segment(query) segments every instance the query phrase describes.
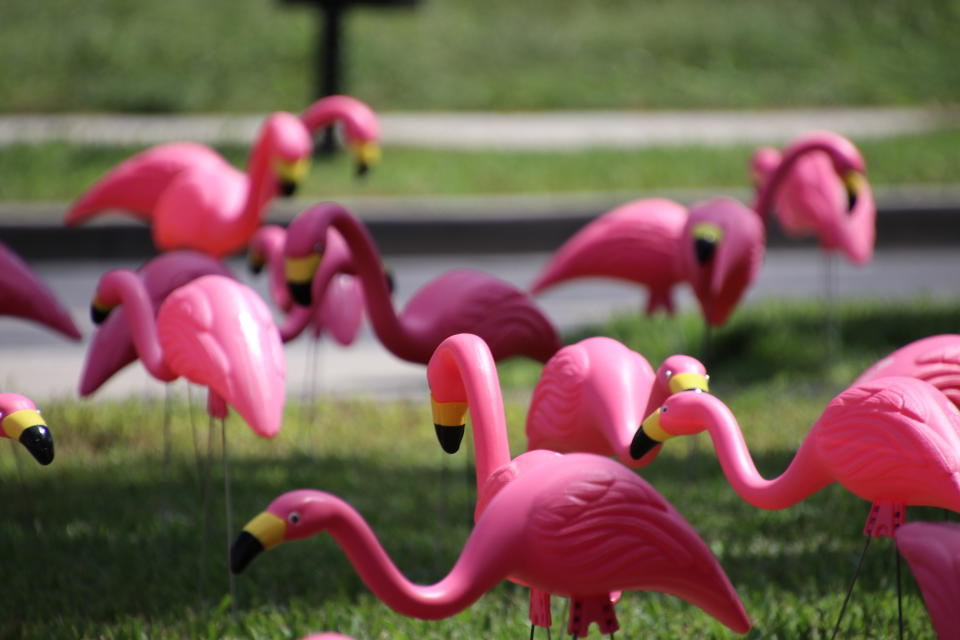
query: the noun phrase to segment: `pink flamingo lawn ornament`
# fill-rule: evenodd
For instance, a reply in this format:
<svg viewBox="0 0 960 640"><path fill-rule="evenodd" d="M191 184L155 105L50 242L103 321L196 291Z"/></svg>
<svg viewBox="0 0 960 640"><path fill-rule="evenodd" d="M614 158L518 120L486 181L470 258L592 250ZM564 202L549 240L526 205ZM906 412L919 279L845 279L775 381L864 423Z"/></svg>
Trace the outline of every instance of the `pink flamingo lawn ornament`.
<svg viewBox="0 0 960 640"><path fill-rule="evenodd" d="M363 292L355 277L346 273L338 273L332 278L323 298L312 305L310 309L294 304L286 284L283 261L283 249L286 238L286 230L276 225L266 225L257 230L251 241L248 253L249 268L256 274L267 266L270 293L275 305L287 315L286 321L279 327L282 340L286 343L298 336L310 325L314 339L319 339L323 332L327 331L335 341L344 346L351 345L356 338L362 325L364 309ZM334 228L327 232L325 258L338 266L338 270L349 271L353 269L351 256L342 237Z"/></svg>
<svg viewBox="0 0 960 640"><path fill-rule="evenodd" d="M915 341L896 350L870 367L854 381L854 385L889 376L906 376L926 381L936 387L960 409L960 334L943 334L928 337Z"/></svg>
<svg viewBox="0 0 960 640"><path fill-rule="evenodd" d="M388 283L381 266L382 262L367 229L355 216L335 203L323 203L299 214L289 227L285 249L287 279L294 301L305 306L320 298L339 265L325 258L324 245L330 228L334 228L342 235L353 258L356 272L363 288L366 306L373 329L384 346L397 357L412 362L426 363L443 338L462 332L473 332L488 342L496 360L520 354L545 363L561 345L556 329L528 296L508 283L483 273L466 270L451 271L428 283L415 294L398 318L390 299Z"/></svg>
<svg viewBox="0 0 960 640"><path fill-rule="evenodd" d="M182 142L159 145L129 158L110 171L75 201L64 217L68 226L78 225L108 209L123 210L150 223L154 242L158 250L194 249L215 257L222 257L243 249L260 223L263 210L278 192L290 195L306 173L312 148L309 127L318 127L338 119L346 123L345 135L364 167L376 157L375 145L366 135L378 135L378 129L370 129L369 107L354 111L360 101L336 96L319 101L304 113L306 120L285 112L272 113L266 120L253 146L246 173L234 168L216 152L204 145Z"/></svg>
<svg viewBox="0 0 960 640"><path fill-rule="evenodd" d="M629 589L662 591L689 601L741 634L750 628L750 622L735 591L713 554L679 513L644 480L613 460L589 454L561 454L539 450L528 452L511 461L507 443L502 401L493 358L488 346L477 336L457 335L442 341L427 367L435 413L471 411L477 454L477 481L480 488L476 525L450 574L430 587L410 584L394 566L360 515L341 499L319 491L301 490L283 494L248 524L233 545L232 569L239 572L260 552L284 541L303 538L327 530L343 548L366 584L386 604L404 615L433 620L457 614L507 577L540 592L573 598L568 632L582 638L592 621L611 634L618 627L609 592Z"/></svg>
<svg viewBox="0 0 960 640"><path fill-rule="evenodd" d="M694 206L689 211L684 207L667 199L645 199L626 203L592 221L564 243L544 267L531 287L531 292L536 295L559 283L582 277L609 277L645 285L649 291L646 310L649 315L661 308L673 313L672 288L682 281L690 282L709 326L723 326L758 271L764 256L764 232L756 215L737 201L729 198L718 198Z"/></svg>
<svg viewBox="0 0 960 640"><path fill-rule="evenodd" d="M0 393L0 437L4 437L21 443L41 465L48 465L54 460L54 443L46 422L42 417L35 404L27 397L14 393Z"/></svg>
<svg viewBox="0 0 960 640"><path fill-rule="evenodd" d="M21 258L0 242L0 315L11 315L34 321L75 340L80 340L81 336L68 311L61 305L47 285L41 281Z"/></svg>
<svg viewBox="0 0 960 640"><path fill-rule="evenodd" d="M875 238L876 209L869 183L864 177L865 164L859 151L848 139L826 130L802 136L787 146L783 153L769 147L762 147L753 154L751 165L758 192L755 210L766 220L772 208L785 231L792 236L815 234L826 252L842 251L852 263L863 265L871 260ZM846 159L839 165L834 158L841 156Z"/></svg>
<svg viewBox="0 0 960 640"><path fill-rule="evenodd" d="M956 638L960 629L960 610L957 605L960 601L960 525L952 523L913 522L900 527L895 534L898 551L908 562L919 585L935 631L940 640Z"/></svg>
<svg viewBox="0 0 960 640"><path fill-rule="evenodd" d="M560 452L585 452L615 457L622 463L632 467L641 465L630 456L631 442L641 421L659 407L669 394L692 389L708 390L707 376L704 366L694 358L682 355L668 356L655 373L645 357L615 340L605 337L592 337L562 348L546 364L534 389L526 423L527 449L547 449ZM643 464L651 462L652 456L645 456Z"/></svg>

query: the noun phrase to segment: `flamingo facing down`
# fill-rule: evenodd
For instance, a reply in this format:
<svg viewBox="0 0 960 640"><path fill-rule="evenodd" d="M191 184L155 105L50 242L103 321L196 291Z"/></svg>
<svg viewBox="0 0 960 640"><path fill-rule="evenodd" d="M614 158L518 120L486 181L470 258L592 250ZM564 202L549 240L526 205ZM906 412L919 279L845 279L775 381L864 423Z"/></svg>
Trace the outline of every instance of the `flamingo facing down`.
<svg viewBox="0 0 960 640"><path fill-rule="evenodd" d="M167 296L155 316L149 294L142 280L134 271L118 269L105 274L100 278L92 308L93 321L102 321L112 308L122 303L126 309L138 356L152 376L166 382L181 376L210 390L208 408L215 417L226 417L226 403L232 405L258 435L269 438L277 434L281 425L284 396L285 361L278 333L266 305L252 290L230 278L219 275L205 275L180 287Z"/></svg>
<svg viewBox="0 0 960 640"><path fill-rule="evenodd" d="M757 149L752 158L752 169L759 192L777 175L780 182L775 195L761 200L759 193L756 211L766 218L771 204L782 227L791 236L816 235L824 251L841 250L852 263L865 264L871 259L875 240L876 209L869 183L862 175L865 164L858 150L848 139L834 133L823 131L805 135L789 145L783 153L768 147ZM839 163L828 154L827 148L834 150L833 157L843 156L845 160Z"/></svg>
<svg viewBox="0 0 960 640"><path fill-rule="evenodd" d="M357 161L357 174L362 176L380 161L379 139L381 132L379 122L374 111L362 101L346 95L334 95L321 98L308 107L300 116L304 124L312 134L335 123L341 123L343 130L343 136Z"/></svg>
<svg viewBox="0 0 960 640"><path fill-rule="evenodd" d="M304 306L323 296L328 283L338 267L326 259L323 249L330 227L338 230L346 242L364 291L366 305L374 331L385 347L397 357L413 362L426 363L443 338L462 332L473 332L488 342L496 360L520 354L545 363L561 345L556 330L548 318L537 308L529 297L508 283L483 273L465 270L451 271L430 282L416 293L398 318L391 302L387 280L384 276L380 257L366 228L355 216L339 205L324 203L301 213L289 227L285 249L287 278L294 299Z"/></svg>
<svg viewBox="0 0 960 640"><path fill-rule="evenodd" d="M734 415L722 401L707 393L683 393L667 397L662 408L647 418L638 433L637 443L649 439L655 443L677 435L690 435L707 430L713 440L723 472L741 498L761 509L782 509L795 504L834 481L873 504L864 535L890 538L905 519L905 505L935 506L960 511L960 413L941 392L926 382L907 377L888 377L850 387L832 401L812 427L786 472L771 481L761 477L755 468ZM643 445L632 450L637 459L645 453Z"/></svg>
<svg viewBox="0 0 960 640"><path fill-rule="evenodd" d="M51 463L54 457L54 442L45 421L33 402L26 397L15 393L0 393L0 437L6 437L20 442L41 465L47 465Z"/></svg>
<svg viewBox="0 0 960 640"><path fill-rule="evenodd" d="M84 396L92 394L116 373L138 358L126 309L120 308L110 314L97 330L88 348L79 386L79 395ZM204 275L215 274L227 277L233 276L221 262L201 253L189 251L176 251L157 256L138 269L137 273L142 281L155 312L171 292Z"/></svg>
<svg viewBox="0 0 960 640"><path fill-rule="evenodd" d="M953 523L914 522L900 527L895 535L898 550L907 560L918 583L938 638L944 640L956 638L960 629L960 610L957 605L960 601L960 525Z"/></svg>
<svg viewBox="0 0 960 640"><path fill-rule="evenodd" d="M306 173L312 146L308 125L297 116L284 112L275 112L267 118L253 146L245 173L234 168L216 152L205 146L187 142L159 145L127 159L104 176L77 200L66 214L65 223L73 227L109 209L123 210L150 223L155 246L160 250L194 249L219 258L243 249L260 223L263 210L279 191L289 196ZM323 111L325 116L348 120L352 112L321 108L315 104L308 112ZM366 157L371 155L368 145L353 146ZM364 126L349 126L344 129L350 142L352 133ZM345 106L352 103L337 101L336 105ZM366 166L369 158L360 160Z"/></svg>
<svg viewBox="0 0 960 640"><path fill-rule="evenodd" d="M510 461L501 396L493 358L486 344L474 335L456 335L441 343L427 368L435 404L467 403L473 419L480 493L477 522L450 574L430 587L411 584L400 574L359 514L343 501L322 491L302 490L283 494L247 526L232 547L232 569L240 572L256 554L279 543L328 531L344 549L367 586L389 606L402 614L430 620L450 616L465 608L506 578L542 591L573 598L569 632L582 638L591 622L597 622L605 633L619 628L608 593L619 590L654 590L676 595L700 607L737 632L745 632L751 625L737 594L710 550L677 511L644 480L613 460L593 455L530 451Z"/></svg>
<svg viewBox="0 0 960 640"><path fill-rule="evenodd" d="M641 463L630 456L631 442L638 426L646 416L658 408L671 393L691 389L707 390L707 378L704 365L690 356L674 355L666 359L656 372L642 355L607 337L593 337L562 348L546 364L534 390L526 421L527 449L547 449L560 452L586 452L615 457L627 466L636 467ZM646 464L652 461L652 456L646 456L642 462Z"/></svg>
<svg viewBox="0 0 960 640"><path fill-rule="evenodd" d="M78 341L81 336L68 311L61 305L52 292L33 272L21 258L0 242L0 315L12 315L37 322L66 336Z"/></svg>
<svg viewBox="0 0 960 640"><path fill-rule="evenodd" d="M853 384L857 384L888 376L906 376L923 380L935 386L960 408L960 334L944 334L920 339L896 350L873 365L857 378Z"/></svg>
<svg viewBox="0 0 960 640"><path fill-rule="evenodd" d="M650 314L662 307L669 313L673 312L672 288L681 281L690 282L709 325L722 326L761 267L764 251L764 235L762 226L755 214L732 198L718 198L693 206L689 212L682 206L666 199L645 199L624 204L592 221L562 245L543 269L530 289L535 295L558 283L580 277L610 277L644 285L650 290L646 310Z"/></svg>
<svg viewBox="0 0 960 640"><path fill-rule="evenodd" d="M319 338L325 329L340 345L351 345L356 338L362 325L364 308L363 293L360 284L354 276L347 273L338 273L334 275L324 296L313 304L310 309L294 305L286 285L283 261L283 249L286 237L286 230L276 225L266 225L257 230L251 241L248 254L250 269L258 274L266 264L268 271L270 293L275 305L288 316L280 327L281 339L285 342L295 339L310 325L315 339ZM353 272L353 267L351 256L342 237L334 228L327 232L325 259L340 265L339 270Z"/></svg>

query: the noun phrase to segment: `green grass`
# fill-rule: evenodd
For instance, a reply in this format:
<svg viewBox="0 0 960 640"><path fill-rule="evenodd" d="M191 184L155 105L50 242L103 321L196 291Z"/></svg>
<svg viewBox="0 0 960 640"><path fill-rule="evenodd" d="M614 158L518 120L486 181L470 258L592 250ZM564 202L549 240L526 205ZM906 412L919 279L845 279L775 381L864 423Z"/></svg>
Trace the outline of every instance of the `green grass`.
<svg viewBox="0 0 960 640"><path fill-rule="evenodd" d="M298 195L309 199L362 195L410 196L477 194L567 193L590 191L603 192L715 187L719 189L749 186L748 161L754 147L743 145L724 147L690 146L624 150L594 150L575 152L543 152L449 151L401 148L387 148L382 163L362 181L354 180L348 156L318 160ZM72 200L110 168L140 149L133 148L92 147L57 144L0 147L0 201ZM874 185L960 183L960 129L947 129L929 133L856 141L869 162L869 177ZM243 166L247 150L237 147L221 149L235 166Z"/></svg>
<svg viewBox="0 0 960 640"><path fill-rule="evenodd" d="M207 453L208 429L201 407L174 406L171 460L164 463L160 403L45 402L42 409L57 438L57 461L42 469L13 445L0 456L0 570L4 586L0 638L298 638L313 630L336 629L362 639L467 638L515 639L526 636L526 590L505 583L454 618L432 622L411 620L389 611L369 593L328 535L283 545L259 557L238 580L238 617L230 616L223 544L282 491L303 487L323 488L358 507L406 576L423 584L437 580L451 567L469 530L467 520L474 498L464 477L464 456L446 457L436 446L425 389L423 401L323 400L315 424L306 424L298 407L289 408L284 429L274 441L259 440L235 418L228 422L235 521L229 532L224 525L218 432L212 440L214 456L208 484L194 459ZM813 639L829 637L860 547L867 503L833 485L790 510L758 511L737 497L719 471L711 446L701 435L699 445L674 441L644 474L698 530L722 563L756 625L748 638ZM744 309L715 337L710 369L715 390L737 414L760 471L769 477L785 469L798 443L830 398L868 363L906 341L937 332L956 331L960 300L920 301L908 305L881 303L841 306L842 354L824 365L823 310L814 304L768 304ZM672 597L628 592L617 608L624 638L735 638L702 612ZM847 638L891 638L896 632L896 604L890 541L873 544L845 621ZM686 314L676 323L624 317L586 332L610 334L642 349L652 362L678 349L696 354L701 336L695 317ZM920 596L910 577L905 577L907 637L933 637ZM508 393L511 449L523 450L524 390ZM530 383L537 367L502 366L503 376ZM911 520L942 520L941 511L910 508Z"/></svg>
<svg viewBox="0 0 960 640"><path fill-rule="evenodd" d="M735 107L956 102L960 97L960 70L953 63L960 10L958 0L918 3L906 0L807 1L803 2L744 0L731 4L702 0L631 2L619 0L559 4L550 0L472 2L468 0L424 0L415 10L354 10L347 19L348 91L383 109L502 109ZM124 110L172 111L300 109L312 94L316 16L309 11L283 8L277 0L173 0L145 3L128 0L101 0L81 6L65 0L7 0L0 15L0 82L4 111Z"/></svg>

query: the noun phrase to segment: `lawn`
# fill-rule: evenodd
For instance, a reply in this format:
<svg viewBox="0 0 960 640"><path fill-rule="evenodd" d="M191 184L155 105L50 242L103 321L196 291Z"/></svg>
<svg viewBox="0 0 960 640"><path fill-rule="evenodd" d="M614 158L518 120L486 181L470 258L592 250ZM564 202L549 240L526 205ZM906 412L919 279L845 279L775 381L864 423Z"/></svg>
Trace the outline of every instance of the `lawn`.
<svg viewBox="0 0 960 640"><path fill-rule="evenodd" d="M393 10L359 9L351 12L346 23L347 90L382 110L459 109L522 110L616 108L727 108L954 103L960 100L960 66L953 64L960 18L959 0L918 3L911 0L812 0L808 2L749 0L727 3L699 0L644 2L606 0L583 3L557 3L550 0L510 1L424 0L414 9ZM11 112L90 111L263 111L302 108L312 95L316 16L303 9L283 7L277 0L171 0L145 3L132 0L102 0L81 5L63 0L5 0L0 15L0 85L5 89L0 110Z"/></svg>
<svg viewBox="0 0 960 640"><path fill-rule="evenodd" d="M273 441L260 441L234 417L227 424L234 503L234 527L225 530L218 431L209 431L200 403L174 405L172 455L164 462L160 404L132 399L124 403L45 402L42 409L57 438L57 461L42 469L14 446L0 457L0 572L5 580L0 638L298 638L310 631L335 629L361 638L526 638L526 590L505 583L454 618L433 622L410 620L390 611L371 596L328 535L286 544L264 554L237 580L236 618L229 611L224 542L280 492L303 487L321 488L347 499L365 516L402 572L418 583L434 582L448 572L466 537L474 495L465 479L464 456L447 457L435 443L425 384L423 398L400 402L339 398L321 399L314 424L306 423L301 407L289 407L283 432ZM828 638L860 548L867 504L835 485L784 511L757 511L736 496L720 473L710 443L701 435L698 446L675 440L644 474L691 522L721 561L756 625L750 638ZM737 414L760 471L770 477L784 470L800 440L830 398L865 366L899 344L932 333L956 331L960 299L897 304L878 302L841 306L842 349L829 358L822 336L823 308L813 303L765 304L745 308L714 338L709 369L714 390ZM617 608L624 638L721 638L736 637L703 613L673 597L628 592ZM845 621L846 637L894 638L897 617L891 542L882 539L873 544ZM696 317L687 314L674 323L622 317L567 339L603 332L642 350L653 363L674 350L697 353L702 336ZM500 368L509 383L507 415L513 452L522 451L524 403L538 367L511 361ZM933 637L916 586L904 572L907 637ZM911 520L941 520L942 511L910 508ZM212 442L213 462L199 466Z"/></svg>

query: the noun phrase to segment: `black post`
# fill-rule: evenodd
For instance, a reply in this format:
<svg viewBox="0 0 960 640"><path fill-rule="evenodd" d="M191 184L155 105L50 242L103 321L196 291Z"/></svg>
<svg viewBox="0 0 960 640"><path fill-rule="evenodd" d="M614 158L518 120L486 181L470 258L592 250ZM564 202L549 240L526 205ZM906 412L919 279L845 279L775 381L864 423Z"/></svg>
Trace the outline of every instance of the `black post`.
<svg viewBox="0 0 960 640"><path fill-rule="evenodd" d="M317 79L318 97L341 93L340 80L342 74L341 41L344 7L340 0L327 0L323 5L323 9L321 13L321 36L318 48L318 62L317 69L319 73ZM320 150L325 154L332 154L336 149L333 127L329 127L324 131Z"/></svg>

